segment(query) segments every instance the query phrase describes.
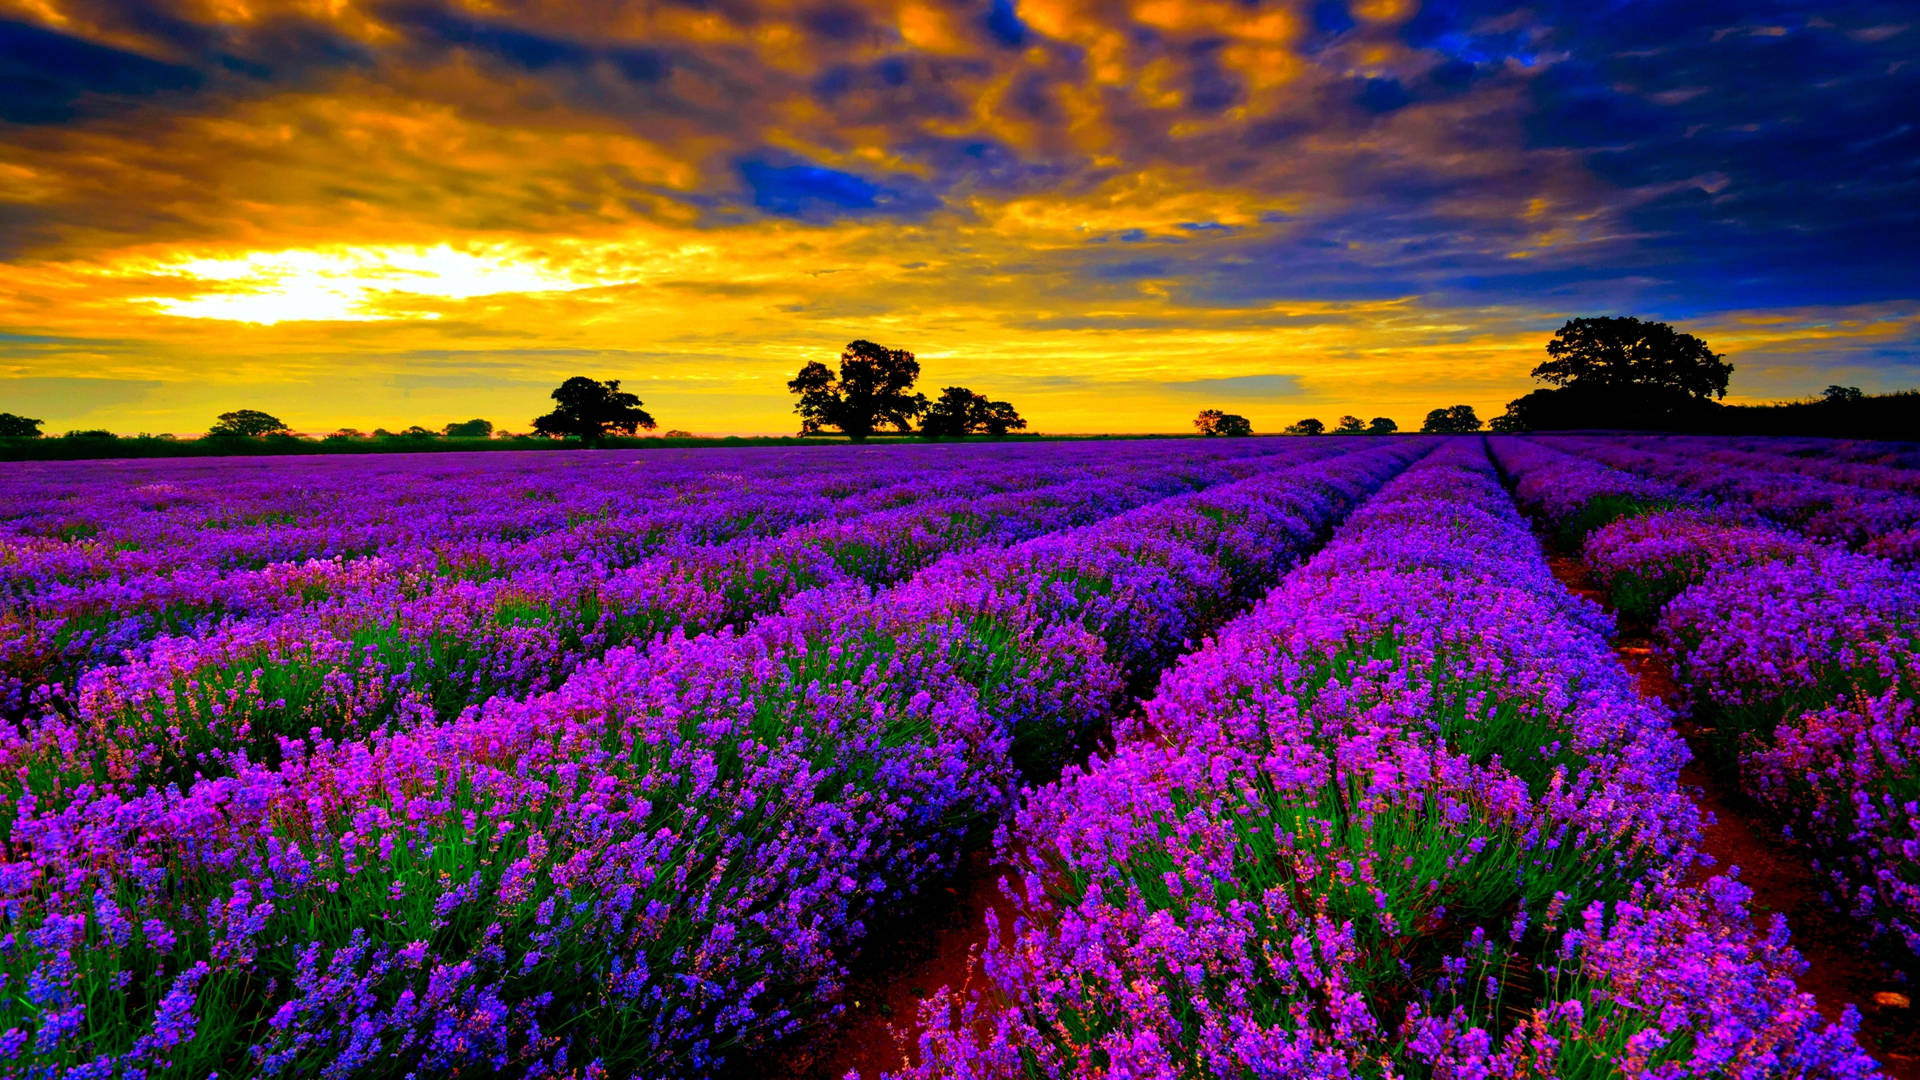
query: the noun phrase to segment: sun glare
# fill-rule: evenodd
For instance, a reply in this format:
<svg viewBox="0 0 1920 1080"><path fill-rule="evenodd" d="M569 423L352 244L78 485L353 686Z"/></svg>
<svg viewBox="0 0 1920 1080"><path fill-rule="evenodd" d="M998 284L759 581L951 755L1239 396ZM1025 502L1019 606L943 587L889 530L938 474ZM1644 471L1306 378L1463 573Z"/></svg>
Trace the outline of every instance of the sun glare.
<svg viewBox="0 0 1920 1080"><path fill-rule="evenodd" d="M433 302L504 294L567 291L618 283L607 279L563 272L506 247L462 249L441 245L432 247L375 247L257 252L229 258L189 258L142 268L149 275L177 278L200 288L183 296L139 298L135 301L177 317L237 321L267 325L291 321L370 321L439 318L442 313Z"/></svg>

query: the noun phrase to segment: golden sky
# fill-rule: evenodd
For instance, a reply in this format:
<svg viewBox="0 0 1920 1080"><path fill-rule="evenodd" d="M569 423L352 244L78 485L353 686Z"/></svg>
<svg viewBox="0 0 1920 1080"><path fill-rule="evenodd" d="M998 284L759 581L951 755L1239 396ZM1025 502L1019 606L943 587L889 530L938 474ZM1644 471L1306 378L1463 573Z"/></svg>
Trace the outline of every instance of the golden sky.
<svg viewBox="0 0 1920 1080"><path fill-rule="evenodd" d="M1521 392L1551 330L1570 315L1629 313L1672 319L1735 362L1734 400L1806 394L1836 380L1878 390L1914 386L1920 312L1912 255L1920 236L1920 35L1895 3L1769 4L1762 20L1729 5L1544 4L1519 14L1492 4L834 0L710 0L704 3L0 0L0 396L0 407L65 428L198 432L226 408L264 408L306 432L483 418L520 431L567 375L623 379L665 427L716 433L793 431L788 377L860 337L918 353L926 390L956 382L1016 403L1039 431L1181 431L1204 406L1242 412L1267 431L1303 416L1388 415L1411 427L1428 408L1466 401L1489 417Z"/></svg>

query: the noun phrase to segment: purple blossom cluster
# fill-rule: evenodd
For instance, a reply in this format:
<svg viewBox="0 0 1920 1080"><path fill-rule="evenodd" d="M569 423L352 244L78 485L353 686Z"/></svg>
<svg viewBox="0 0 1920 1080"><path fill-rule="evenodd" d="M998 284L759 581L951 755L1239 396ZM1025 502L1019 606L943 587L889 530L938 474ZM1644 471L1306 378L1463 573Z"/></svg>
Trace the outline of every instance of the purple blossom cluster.
<svg viewBox="0 0 1920 1080"><path fill-rule="evenodd" d="M1838 898L1874 932L1920 955L1920 618L1920 578L1883 560L1833 547L1731 509L1674 510L1620 518L1587 534L1581 553L1618 608L1653 624L1695 715L1713 726L1721 749L1738 767L1742 787L1775 815L1831 876ZM1495 440L1496 454L1522 488L1546 486L1560 473L1576 471L1604 491L1604 466L1519 440ZM1564 521L1551 504L1529 503L1555 525ZM1616 470L1623 491L1640 481Z"/></svg>
<svg viewBox="0 0 1920 1080"><path fill-rule="evenodd" d="M938 470L932 483L914 485L912 459L870 470L871 494L840 492L844 477L797 483L774 469L787 509L770 516L758 481L738 480L751 513L716 496L704 500L704 517L672 506L673 527L654 527L652 540L625 547L656 552L626 563L594 544L591 555L561 558L549 537L532 537L509 553L489 539L484 575L475 575L474 548L456 539L425 539L418 548L395 547L379 556L384 565L437 565L451 572L383 574L365 563L304 563L297 580L312 583L332 567L361 587L277 592L259 615L231 615L195 634L163 634L83 671L70 686L49 686L30 710L24 734L37 747L57 747L59 761L41 764L42 784L182 782L226 772L235 753L272 761L285 740L352 737L384 726L444 720L497 695L549 690L585 659L677 629L692 634L744 623L808 588L896 582L951 550L1030 537L1103 517L1144 502L1231 480L1267 456L1174 455L1132 448L1094 461L990 461L957 480ZM722 539L753 523L814 515L833 505L820 489L844 495L833 518L803 522L772 535ZM1283 451L1283 460L1310 460L1328 451ZM73 595L54 587L41 599L54 607ZM485 485L483 472L464 477L469 488ZM61 616L41 620L58 638ZM275 570L228 575L252 580Z"/></svg>
<svg viewBox="0 0 1920 1080"><path fill-rule="evenodd" d="M165 638L176 668L186 652L204 648L210 664L245 666L232 650L267 650L326 637L357 649L374 670L355 680L401 679L411 664L442 691L442 709L483 697L494 684L551 682L582 656L679 625L698 631L768 612L786 595L836 579L895 580L956 545L1023 538L1103 516L1126 506L1231 479L1272 450L1181 452L1137 446L1099 452L1073 447L1049 459L1026 447L998 448L961 468L942 468L954 448L914 448L899 455L718 453L697 467L687 455L597 455L591 464L566 471L555 463L415 462L400 466L320 460L294 463L267 477L245 462L120 472L70 466L32 472L0 507L11 533L0 537L0 595L9 600L0 645L0 705L17 718L34 684L66 685L94 667L143 658ZM438 647L453 638L486 644L453 657ZM1303 461L1331 450L1294 447L1282 452Z"/></svg>
<svg viewBox="0 0 1920 1080"><path fill-rule="evenodd" d="M1565 439L1560 444L1596 461L1684 489L1694 496L1757 514L1807 535L1906 564L1920 560L1920 493L1905 485L1906 469L1875 467L1868 480L1834 462L1823 467L1785 451L1712 451L1696 440Z"/></svg>
<svg viewBox="0 0 1920 1080"><path fill-rule="evenodd" d="M817 576L748 575L767 594L709 633L680 621L655 640L581 656L552 690L520 696L499 691L449 712L430 699L455 665L413 670L428 704L325 730L276 728L270 748L250 728L267 712L229 706L278 702L299 673L348 717L379 684L344 678L368 643L333 633L287 634L261 653L249 624L221 624L181 645L159 637L132 661L83 676L78 710L33 712L2 750L12 790L0 874L0 1051L10 1072L49 1077L230 1073L336 1076L500 1071L531 1075L701 1075L831 1015L848 966L872 920L902 908L1010 813L1021 785L1048 777L1174 656L1267 587L1428 443L1271 444L1225 453L1108 446L1058 463L1075 481L1029 461L997 506L987 462L943 456L934 485L965 492L938 513L974 508L987 527L914 530L901 515L931 506L907 500L838 521L798 522L753 545L707 530L708 549L779 549L793 537L848 536ZM474 587L530 581L525 570L435 582L419 594L457 612ZM143 666L203 727L189 736L180 711L153 714L124 672ZM630 567L654 566L646 544L623 540ZM408 565L446 565L447 553L427 542ZM458 645L475 624L450 616L440 635ZM473 650L490 664L515 646L490 639ZM237 651L187 663L203 640Z"/></svg>
<svg viewBox="0 0 1920 1080"><path fill-rule="evenodd" d="M984 988L930 1002L912 1078L1301 1076L1872 1076L1847 1023L1827 1025L1792 980L1799 964L1777 920L1768 934L1754 931L1742 886L1717 876L1697 886L1699 815L1677 783L1686 752L1661 706L1640 696L1608 648L1609 618L1560 586L1477 443L1453 442L1390 482L1265 599L1172 669L1114 751L1032 793L1000 840L1003 857L1020 869L1013 926L992 926Z"/></svg>

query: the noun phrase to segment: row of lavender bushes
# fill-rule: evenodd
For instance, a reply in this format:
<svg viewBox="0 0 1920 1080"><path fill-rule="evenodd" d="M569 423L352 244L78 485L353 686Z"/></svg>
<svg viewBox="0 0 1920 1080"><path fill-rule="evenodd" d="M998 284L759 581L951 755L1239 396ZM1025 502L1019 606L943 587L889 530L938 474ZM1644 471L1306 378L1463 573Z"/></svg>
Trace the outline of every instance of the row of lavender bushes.
<svg viewBox="0 0 1920 1080"><path fill-rule="evenodd" d="M1719 752L1737 769L1742 789L1778 817L1790 837L1805 845L1845 906L1897 952L1920 957L1920 677L1920 582L1912 571L1789 532L1743 504L1714 501L1716 494L1673 487L1648 493L1650 480L1530 441L1495 440L1496 454L1530 508L1553 524L1588 520L1570 497L1554 501L1530 493L1573 492L1621 511L1586 534L1580 549L1598 581L1624 616L1650 625L1673 664L1674 675L1698 718L1713 727Z"/></svg>
<svg viewBox="0 0 1920 1080"><path fill-rule="evenodd" d="M1557 443L1594 460L1675 487L1718 504L1739 507L1809 536L1910 566L1920 559L1920 495L1888 478L1905 476L1907 470L1885 466L1870 467L1875 477L1796 457L1784 450L1739 453L1680 440L1659 439L1569 438Z"/></svg>
<svg viewBox="0 0 1920 1080"><path fill-rule="evenodd" d="M808 455L719 456L705 464L595 459L569 472L475 461L443 463L431 473L385 467L359 475L332 462L256 477L257 466L203 467L160 485L97 469L76 478L63 499L40 504L5 501L0 548L0 591L9 617L0 622L0 709L14 718L30 710L35 687L55 696L93 668L152 655L176 669L191 669L197 652L222 665L251 671L246 655L316 647L355 667L409 707L445 712L505 688L556 679L578 658L679 625L707 629L763 613L784 594L848 575L871 581L900 576L957 545L1024 538L1155 498L1236 478L1276 446L1233 453L1131 445L1097 457L1078 447L1049 462L1015 448L947 461L921 454L818 461L798 471Z"/></svg>
<svg viewBox="0 0 1920 1080"><path fill-rule="evenodd" d="M1103 1077L1867 1076L1873 1071L1844 1025L1826 1026L1792 981L1797 962L1779 925L1763 939L1752 933L1742 887L1721 877L1696 885L1698 815L1676 781L1686 751L1659 706L1641 699L1610 652L1606 616L1560 587L1477 444L1455 443L1404 473L1348 519L1323 551L1167 677L1117 750L1034 794L1002 839L1003 856L1021 868L1015 925L993 927L984 988L929 1004L913 1078Z"/></svg>
<svg viewBox="0 0 1920 1080"><path fill-rule="evenodd" d="M821 587L891 584L957 549L1015 541L1104 518L1143 503L1229 480L1275 460L1268 454L1209 462L1119 454L1117 464L976 470L957 496L945 482L920 485L940 496L889 499L876 511L855 500L835 520L804 523L773 536L702 545L684 536L674 549L620 570L600 564L526 567L484 582L437 581L432 588L396 587L403 578L261 616L227 621L199 636L160 637L124 663L95 666L80 676L68 701L47 690L14 737L0 737L0 765L17 779L0 784L12 804L21 793L44 794L85 783L137 789L151 783L184 783L232 771L235 759L275 762L288 740L353 738L393 725L444 721L489 699L551 689L578 665L615 647L644 643L671 630L693 635L749 622L800 592ZM1309 461L1326 453L1294 453L1276 460Z"/></svg>
<svg viewBox="0 0 1920 1080"><path fill-rule="evenodd" d="M1399 442L1155 502L1106 521L993 551L959 554L882 593L850 581L806 592L746 627L611 651L547 694L491 701L450 721L380 729L355 740L291 743L273 764L237 756L222 775L175 787L77 789L21 801L0 872L0 902L14 932L0 952L0 974L17 1005L0 1048L11 1067L50 1076L259 1074L335 1076L448 1072L699 1076L831 1015L840 984L871 919L904 905L1007 813L1017 791L1124 709L1128 682L1138 683L1314 545L1339 518L1425 447Z"/></svg>

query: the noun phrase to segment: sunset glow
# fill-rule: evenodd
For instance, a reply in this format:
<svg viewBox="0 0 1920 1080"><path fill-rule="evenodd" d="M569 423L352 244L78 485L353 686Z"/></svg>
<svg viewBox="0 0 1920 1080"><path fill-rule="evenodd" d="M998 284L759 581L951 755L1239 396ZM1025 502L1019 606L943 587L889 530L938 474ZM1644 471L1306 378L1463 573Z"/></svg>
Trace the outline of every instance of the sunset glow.
<svg viewBox="0 0 1920 1080"><path fill-rule="evenodd" d="M1735 401L1808 394L1833 381L1884 391L1913 385L1920 351L1920 223L1920 34L1897 4L1625 7L1323 2L1256 6L1182 1L808 4L280 4L17 0L0 3L0 58L9 77L0 134L0 408L46 417L49 426L192 432L228 407L266 407L302 430L438 422L480 414L522 428L553 384L573 373L625 379L669 426L709 432L790 432L786 378L859 336L920 353L929 384L963 382L1018 401L1039 431L1180 430L1197 407L1229 407L1270 431L1301 415L1418 414L1460 400L1489 415L1523 391L1547 334L1569 315L1627 312L1672 320L1730 353Z"/></svg>

